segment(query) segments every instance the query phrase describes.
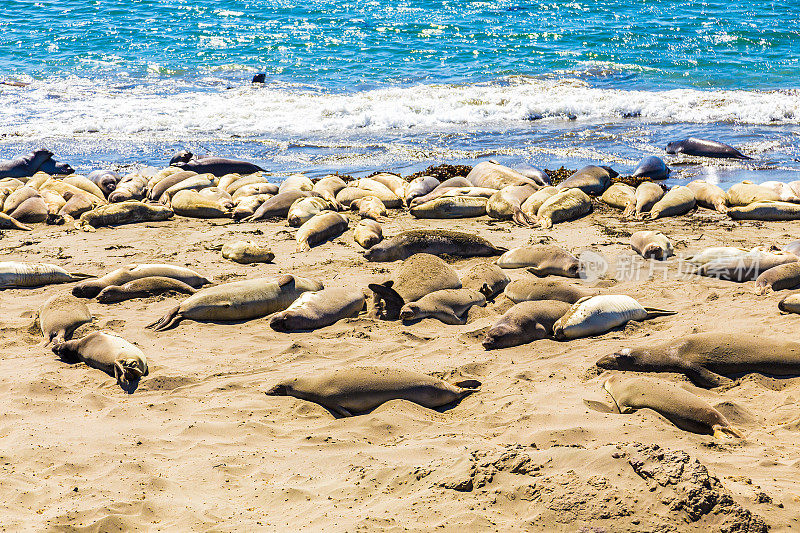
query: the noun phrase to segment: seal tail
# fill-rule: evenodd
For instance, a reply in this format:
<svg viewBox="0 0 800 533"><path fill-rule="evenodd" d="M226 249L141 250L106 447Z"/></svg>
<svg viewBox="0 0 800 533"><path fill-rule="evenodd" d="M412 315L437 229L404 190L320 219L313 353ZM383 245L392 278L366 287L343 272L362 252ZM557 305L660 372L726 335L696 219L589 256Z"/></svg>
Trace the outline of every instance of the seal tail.
<svg viewBox="0 0 800 533"><path fill-rule="evenodd" d="M740 439L744 437L739 431L729 426L724 426L717 424L712 427L714 437L720 439L727 438L731 437Z"/></svg>
<svg viewBox="0 0 800 533"><path fill-rule="evenodd" d="M677 311L673 311L658 309L656 308L646 307L644 308L647 313L645 320L654 318L662 316L669 316L677 314Z"/></svg>
<svg viewBox="0 0 800 533"><path fill-rule="evenodd" d="M460 389L459 394L459 400L460 400L476 392L479 392L482 385L480 381L472 379L470 379L459 381L453 384Z"/></svg>
<svg viewBox="0 0 800 533"><path fill-rule="evenodd" d="M95 277L96 276L87 274L83 273L75 272L71 272L68 274L72 277L72 281L79 281Z"/></svg>
<svg viewBox="0 0 800 533"><path fill-rule="evenodd" d="M516 208L514 213L512 217L513 222L517 224L524 227L534 227L534 221L525 213L520 209Z"/></svg>
<svg viewBox="0 0 800 533"><path fill-rule="evenodd" d="M179 314L180 306L177 306L172 309L165 315L162 318L144 327L153 329L155 331L162 331L173 328L184 318Z"/></svg>

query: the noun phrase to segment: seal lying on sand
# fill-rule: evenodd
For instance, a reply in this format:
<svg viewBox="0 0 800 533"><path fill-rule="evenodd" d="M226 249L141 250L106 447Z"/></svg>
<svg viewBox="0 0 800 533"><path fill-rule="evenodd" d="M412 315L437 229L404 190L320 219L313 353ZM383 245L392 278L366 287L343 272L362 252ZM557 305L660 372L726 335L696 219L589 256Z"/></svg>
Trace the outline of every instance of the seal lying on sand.
<svg viewBox="0 0 800 533"><path fill-rule="evenodd" d="M256 243L252 241L237 240L232 242L226 243L222 248L222 257L241 264L260 263L269 263L274 259L275 255L267 246Z"/></svg>
<svg viewBox="0 0 800 533"><path fill-rule="evenodd" d="M105 288L97 295L97 302L108 304L136 298L142 298L161 294L167 292L175 292L187 294L194 294L197 290L189 285L179 280L167 277L157 276L151 276L138 279L128 282L120 286L112 285Z"/></svg>
<svg viewBox="0 0 800 533"><path fill-rule="evenodd" d="M553 327L556 321L571 309L571 305L565 302L553 300L539 300L537 301L524 301L513 306L488 330L482 344L487 349L491 349L511 347L529 343L536 340L553 336Z"/></svg>
<svg viewBox="0 0 800 533"><path fill-rule="evenodd" d="M322 290L305 292L285 310L272 316L269 322L270 327L276 331L285 332L303 330L314 330L331 325L343 319L357 316L365 306L365 296L360 290L356 291L342 288L327 288Z"/></svg>
<svg viewBox="0 0 800 533"><path fill-rule="evenodd" d="M791 262L779 265L764 271L760 274L756 280L754 289L757 294L765 294L770 290L775 291L787 289L794 289L800 286L800 261Z"/></svg>
<svg viewBox="0 0 800 533"><path fill-rule="evenodd" d="M490 301L500 294L510 282L509 277L496 265L485 261L476 264L461 276L462 287L468 289L472 289L481 293Z"/></svg>
<svg viewBox="0 0 800 533"><path fill-rule="evenodd" d="M555 323L553 329L554 337L560 340L591 336L601 334L623 325L630 321L641 321L661 316L673 315L677 312L663 310L641 306L635 299L625 295L601 295L580 299L572 306L570 310Z"/></svg>
<svg viewBox="0 0 800 533"><path fill-rule="evenodd" d="M276 279L259 278L217 285L200 290L169 311L166 315L145 327L160 331L175 327L183 319L206 321L233 321L253 319L284 310L304 292L323 290L323 285L317 281L285 274Z"/></svg>
<svg viewBox="0 0 800 533"><path fill-rule="evenodd" d="M549 300L556 300L572 304L583 298L594 295L594 293L581 286L556 279L548 278L528 277L510 282L504 291L505 296L517 304L524 301Z"/></svg>
<svg viewBox="0 0 800 533"><path fill-rule="evenodd" d="M83 362L88 366L99 369L114 377L123 388L127 387L132 381L136 381L149 373L145 355L139 348L122 338L108 333L100 332L94 332L80 339L68 341L54 345L53 352L66 362Z"/></svg>
<svg viewBox="0 0 800 533"><path fill-rule="evenodd" d="M580 264L578 259L561 247L554 245L530 245L514 248L506 252L497 259L496 264L501 268L507 269L524 268L529 267L529 271L538 276L556 275L575 278L579 277Z"/></svg>
<svg viewBox="0 0 800 533"><path fill-rule="evenodd" d="M749 160L753 158L744 155L738 150L729 145L715 141L689 137L689 138L668 143L666 147L666 152L670 154L681 154L717 158L729 158Z"/></svg>
<svg viewBox="0 0 800 533"><path fill-rule="evenodd" d="M28 287L34 287L78 281L91 277L87 274L71 273L56 265L44 263L0 262L0 289Z"/></svg>
<svg viewBox="0 0 800 533"><path fill-rule="evenodd" d="M732 427L726 418L706 401L676 384L668 381L641 377L626 377L619 375L613 375L604 382L603 388L613 400L613 406L592 401L584 400L587 405L602 412L617 412L621 414L629 413L642 408L649 408L659 413L680 428L695 432L711 433L718 438L725 436L741 438L741 434Z"/></svg>
<svg viewBox="0 0 800 533"><path fill-rule="evenodd" d="M486 306L486 299L483 294L472 289L462 289L445 289L432 292L413 302L409 302L402 307L400 313L400 319L404 321L417 320L430 317L435 318L446 324L453 325L461 325L466 324L468 311L475 305Z"/></svg>
<svg viewBox="0 0 800 533"><path fill-rule="evenodd" d="M96 208L82 214L76 224L76 228L89 232L95 231L95 228L140 222L163 221L171 218L175 215L172 210L166 207L150 205L134 200L110 204Z"/></svg>
<svg viewBox="0 0 800 533"><path fill-rule="evenodd" d="M194 288L199 288L212 282L209 279L188 268L166 264L130 264L124 267L117 269L101 277L84 281L72 288L72 295L83 298L92 298L96 296L105 288L111 286L119 286L138 279L156 276L171 278L187 284Z"/></svg>
<svg viewBox="0 0 800 533"><path fill-rule="evenodd" d="M84 302L68 294L52 296L43 304L38 313L38 323L43 335L46 340L45 344L52 342L56 344L69 340L76 329L82 325L92 321L92 315Z"/></svg>
<svg viewBox="0 0 800 533"><path fill-rule="evenodd" d="M429 408L434 408L453 403L479 390L480 383L474 380L468 380L451 384L437 378L420 373L406 370L387 368L354 367L343 370L332 371L284 381L265 393L269 396L291 396L316 403L338 415L344 417L367 412L390 400L401 399L407 400Z"/></svg>
<svg viewBox="0 0 800 533"><path fill-rule="evenodd" d="M354 241L367 250L380 242L383 238L382 229L381 225L377 221L369 219L362 219L356 226L354 232Z"/></svg>
<svg viewBox="0 0 800 533"><path fill-rule="evenodd" d="M627 370L642 372L675 372L684 374L701 387L716 387L729 382L731 378L751 373L788 377L800 375L800 342L783 340L775 336L765 337L746 333L714 332L688 335L662 344L644 346L637 348L624 348L599 360L597 366L604 369Z"/></svg>
<svg viewBox="0 0 800 533"><path fill-rule="evenodd" d="M376 311L379 317L388 320L398 319L402 308L407 303L415 301L432 292L444 289L456 289L461 288L461 283L456 271L441 259L434 255L421 253L412 256L405 260L397 269L391 279L381 284L369 284L369 288L374 292L374 302Z"/></svg>
<svg viewBox="0 0 800 533"><path fill-rule="evenodd" d="M672 246L669 240L662 232L644 230L635 232L631 236L631 248L645 258L651 258L662 261L673 255L673 251Z"/></svg>
<svg viewBox="0 0 800 533"><path fill-rule="evenodd" d="M437 255L448 255L458 257L493 256L503 254L507 249L495 246L481 237L467 233L446 230L424 229L407 231L383 241L366 251L365 258L369 261L393 261L406 259L415 254L422 253Z"/></svg>

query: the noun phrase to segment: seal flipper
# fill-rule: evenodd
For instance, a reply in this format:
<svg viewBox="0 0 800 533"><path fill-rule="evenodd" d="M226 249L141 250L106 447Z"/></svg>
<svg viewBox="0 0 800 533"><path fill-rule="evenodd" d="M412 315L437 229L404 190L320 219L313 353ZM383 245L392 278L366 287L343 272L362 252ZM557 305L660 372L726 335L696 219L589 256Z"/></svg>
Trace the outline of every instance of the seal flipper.
<svg viewBox="0 0 800 533"><path fill-rule="evenodd" d="M603 413L617 413L617 409L606 403L600 401L587 399L583 399L584 404L589 408L596 411Z"/></svg>
<svg viewBox="0 0 800 533"><path fill-rule="evenodd" d="M534 227L534 221L526 214L519 208L515 208L514 214L512 215L512 219L515 224L525 227Z"/></svg>
<svg viewBox="0 0 800 533"><path fill-rule="evenodd" d="M471 392L475 392L479 391L482 385L480 381L473 379L460 380L462 381L454 382L453 384L458 387L466 390L470 390Z"/></svg>
<svg viewBox="0 0 800 533"><path fill-rule="evenodd" d="M183 317L179 314L180 306L176 306L161 318L150 324L144 327L153 329L155 331L162 331L176 326L181 321Z"/></svg>
<svg viewBox="0 0 800 533"><path fill-rule="evenodd" d="M68 274L72 277L72 281L79 281L91 278L95 278L96 276L83 273L75 272L71 272Z"/></svg>
<svg viewBox="0 0 800 533"><path fill-rule="evenodd" d="M322 406L340 417L351 417L354 415L350 411L338 405L330 403L320 403Z"/></svg>
<svg viewBox="0 0 800 533"><path fill-rule="evenodd" d="M693 365L682 368L689 379L704 388L713 388L728 384L733 382L733 380L719 374L713 372L699 365Z"/></svg>
<svg viewBox="0 0 800 533"><path fill-rule="evenodd" d="M657 317L664 316L669 316L677 314L677 311L673 311L658 309L656 308L646 307L644 308L647 313L645 320L650 319Z"/></svg>
<svg viewBox="0 0 800 533"><path fill-rule="evenodd" d="M384 314L387 320L392 320L399 318L400 311L405 304L404 300L392 287L393 283L392 281L388 281L383 284L369 284L368 287L380 298L386 301L386 306Z"/></svg>
<svg viewBox="0 0 800 533"><path fill-rule="evenodd" d="M729 426L722 426L718 424L713 426L712 425L713 437L720 439L728 437L732 437L740 439L744 437L739 431Z"/></svg>

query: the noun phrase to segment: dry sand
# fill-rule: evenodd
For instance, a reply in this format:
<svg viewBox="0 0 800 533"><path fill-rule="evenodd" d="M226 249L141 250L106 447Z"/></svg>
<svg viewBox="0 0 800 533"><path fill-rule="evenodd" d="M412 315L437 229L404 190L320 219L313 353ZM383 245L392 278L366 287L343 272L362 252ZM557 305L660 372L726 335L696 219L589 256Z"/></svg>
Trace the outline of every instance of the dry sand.
<svg viewBox="0 0 800 533"><path fill-rule="evenodd" d="M58 361L31 326L36 309L52 294L70 290L73 284L2 291L0 355L0 459L3 529L106 531L126 530L509 531L763 531L761 519L775 531L800 529L799 378L778 380L750 374L728 390L691 389L714 404L747 436L743 441L723 441L683 431L649 409L629 415L602 414L584 407L583 398L603 399L595 360L621 347L667 340L699 331L749 331L756 335L796 337L798 315L780 315L776 304L784 294L754 295L752 282L742 284L705 278L675 279L677 259L670 259L670 278L620 282L611 291L632 295L645 305L679 311L679 315L637 323L598 337L562 342L543 340L511 349L485 351L479 341L504 308L502 302L474 312L467 326L448 326L429 318L411 326L359 317L310 333L277 334L261 319L235 324L204 324L186 320L173 330L157 333L143 328L184 298L170 295L109 305L88 301L96 321L77 330L76 337L97 329L114 331L142 348L150 360L150 373L130 396L101 371ZM101 229L91 234L38 225L33 232L6 231L0 239L3 260L54 262L72 270L98 275L132 262L163 262L186 265L221 282L293 272L334 285L361 287L383 278L400 263L366 263L350 231L305 253L295 253L294 230L279 222L243 224L177 218L171 221ZM548 240L577 253L590 248L609 257L632 256L627 236L638 229L660 229L672 238L678 254L714 245L783 244L798 237L798 223L737 223L709 210L654 222L621 222L616 211L599 208L591 216L546 230L522 228L485 218L463 221L420 221L400 213L384 225L384 235L423 227L460 228L507 247ZM285 377L354 365L382 365L481 380L482 391L439 413L404 401L388 402L369 414L338 420L318 405L289 397L268 397L263 392ZM246 266L223 260L218 247L238 237L269 243L276 255L275 263ZM460 270L483 259L455 261ZM520 270L509 272L513 278L529 275ZM685 381L684 376L661 374L665 378Z"/></svg>

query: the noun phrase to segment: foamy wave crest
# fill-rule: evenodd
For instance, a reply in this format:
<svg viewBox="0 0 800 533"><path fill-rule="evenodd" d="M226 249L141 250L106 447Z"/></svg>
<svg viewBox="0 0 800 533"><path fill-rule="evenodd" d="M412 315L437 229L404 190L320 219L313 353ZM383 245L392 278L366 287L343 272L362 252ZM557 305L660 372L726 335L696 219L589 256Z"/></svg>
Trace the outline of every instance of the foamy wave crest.
<svg viewBox="0 0 800 533"><path fill-rule="evenodd" d="M63 80L37 82L26 88L5 88L0 91L0 134L34 138L69 136L82 133L96 133L113 138L154 138L171 139L240 137L249 138L392 131L398 132L501 131L525 127L526 121L588 120L614 122L637 119L647 122L688 123L800 124L800 91L705 91L686 89L657 92L597 88L576 79L546 80L527 78L511 78L492 83L464 85L424 85L335 94L286 85L242 86L226 89L210 85L191 87L162 81L112 87L76 77Z"/></svg>

